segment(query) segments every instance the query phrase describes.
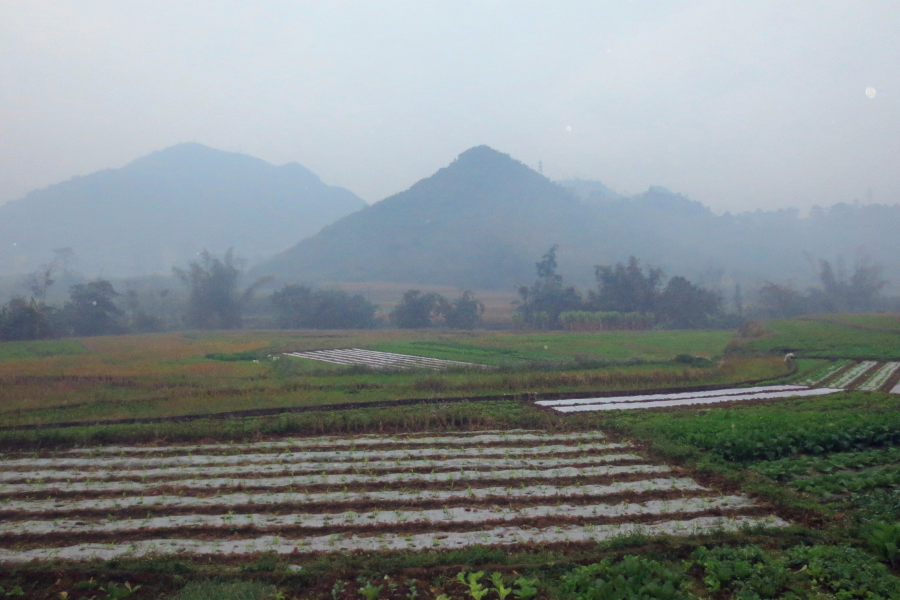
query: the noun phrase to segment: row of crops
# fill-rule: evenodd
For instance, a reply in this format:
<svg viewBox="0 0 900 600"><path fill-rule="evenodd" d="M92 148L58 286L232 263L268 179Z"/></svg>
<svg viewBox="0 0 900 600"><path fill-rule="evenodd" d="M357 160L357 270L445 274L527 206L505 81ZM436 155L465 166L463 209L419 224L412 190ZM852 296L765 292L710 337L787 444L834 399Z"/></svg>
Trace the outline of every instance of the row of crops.
<svg viewBox="0 0 900 600"><path fill-rule="evenodd" d="M861 361L857 362L847 359L830 362L807 376L802 383L806 385L845 389L857 389L863 391L882 391L900 394L900 362Z"/></svg>
<svg viewBox="0 0 900 600"><path fill-rule="evenodd" d="M557 412L566 413L632 410L655 408L674 408L684 406L770 400L822 396L832 394L841 390L830 388L816 388L812 389L799 385L775 385L705 391L619 396L562 400L536 401L537 405L549 408Z"/></svg>
<svg viewBox="0 0 900 600"><path fill-rule="evenodd" d="M298 438L239 444L209 444L154 447L110 446L37 454L8 454L0 458L0 561L10 563L56 559L83 560L170 554L245 555L266 552L282 554L466 548L475 545L559 544L603 541L626 535L685 535L755 526L783 527L787 523L743 495L724 495L700 484L679 470L647 459L628 442L611 442L598 432L559 434L526 431L426 435Z"/></svg>
<svg viewBox="0 0 900 600"><path fill-rule="evenodd" d="M539 401L535 404L563 413L614 411L660 408L674 408L687 406L811 397L830 395L845 389L858 389L862 391L889 391L900 394L900 362L879 363L875 361L852 362L848 359L829 363L806 377L800 385L776 385L703 391L635 395Z"/></svg>

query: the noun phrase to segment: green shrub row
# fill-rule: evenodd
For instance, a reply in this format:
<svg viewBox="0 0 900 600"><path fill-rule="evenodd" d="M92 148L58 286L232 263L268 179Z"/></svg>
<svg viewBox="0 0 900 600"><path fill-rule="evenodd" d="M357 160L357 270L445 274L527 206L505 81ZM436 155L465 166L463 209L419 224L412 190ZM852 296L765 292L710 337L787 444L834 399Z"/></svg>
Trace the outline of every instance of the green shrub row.
<svg viewBox="0 0 900 600"><path fill-rule="evenodd" d="M634 330L644 330L652 328L656 319L653 313L602 311L598 312L582 311L569 311L560 313L560 321L564 329L568 331Z"/></svg>

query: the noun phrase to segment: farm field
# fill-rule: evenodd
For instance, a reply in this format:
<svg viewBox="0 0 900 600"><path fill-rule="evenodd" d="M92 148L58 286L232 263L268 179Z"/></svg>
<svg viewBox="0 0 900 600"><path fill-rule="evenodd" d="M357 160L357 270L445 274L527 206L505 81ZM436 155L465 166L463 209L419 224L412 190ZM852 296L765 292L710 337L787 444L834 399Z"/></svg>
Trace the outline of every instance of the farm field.
<svg viewBox="0 0 900 600"><path fill-rule="evenodd" d="M799 356L809 358L834 358L887 361L900 359L900 316L893 314L851 315L831 315L782 320L769 320L764 322L762 334L746 342L750 349L761 351L794 352Z"/></svg>
<svg viewBox="0 0 900 600"><path fill-rule="evenodd" d="M371 331L363 332L224 332L105 337L46 343L43 356L11 357L0 360L0 422L5 426L159 417L335 404L429 398L694 386L775 377L786 372L784 363L772 357L720 359L733 333L724 331L606 333L602 334L542 333L464 333ZM334 348L361 348L488 365L494 369L460 367L438 374L428 369L392 373L290 357L282 353ZM675 361L680 354L717 360Z"/></svg>
<svg viewBox="0 0 900 600"><path fill-rule="evenodd" d="M99 375L105 363L135 399L155 379L160 397L205 385L252 385L270 403L269 390L290 381L296 388L284 401L312 403L315 393L296 384L316 381L323 396L336 397L326 385L377 384L384 387L358 388L359 406L349 409L175 422L94 425L0 431L0 598L192 598L378 600L649 598L900 598L900 500L900 394L888 393L900 369L886 357L799 358L789 373L780 351L738 350L762 338L731 340L731 332L654 332L631 339L625 334L447 334L439 332L294 333L238 332L76 340L83 352L0 361L25 365L42 361ZM491 365L493 369L376 372L268 355L330 348L367 349ZM480 395L509 389L510 397L396 406L364 405L370 396L387 399L405 391L422 397ZM571 391L574 396L541 400L520 393L538 382L548 392ZM560 408L630 405L630 410L559 411ZM673 389L717 383L722 389ZM206 397L193 406L208 406L220 397Z"/></svg>

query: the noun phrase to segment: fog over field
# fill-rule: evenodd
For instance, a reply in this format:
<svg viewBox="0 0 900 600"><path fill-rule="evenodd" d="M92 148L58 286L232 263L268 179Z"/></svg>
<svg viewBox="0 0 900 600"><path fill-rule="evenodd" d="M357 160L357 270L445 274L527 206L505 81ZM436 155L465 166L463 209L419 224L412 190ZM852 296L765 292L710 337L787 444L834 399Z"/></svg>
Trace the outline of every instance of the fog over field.
<svg viewBox="0 0 900 600"><path fill-rule="evenodd" d="M653 1L453 3L439 6L410 2L249 3L215 2L98 3L57 0L40 4L9 2L0 5L3 92L0 96L0 202L20 198L33 189L128 162L156 150L191 140L229 151L242 151L276 164L298 161L330 184L345 187L371 203L392 195L440 168L465 149L485 143L537 168L540 161L548 177L596 179L617 190L635 194L655 184L676 190L721 212L825 205L850 201L897 202L900 176L892 166L900 149L898 98L900 79L900 14L894 2L850 1Z"/></svg>
<svg viewBox="0 0 900 600"><path fill-rule="evenodd" d="M464 0L195 1L0 0L0 597L27 600L551 600L900 599L900 0Z"/></svg>
<svg viewBox="0 0 900 600"><path fill-rule="evenodd" d="M20 3L0 5L0 52L3 57L0 150L0 300L21 296L61 307L76 286L99 278L112 281L111 299L129 289L133 312L179 313L186 281L231 256L231 296L244 292L245 305L288 284L326 288L367 284L398 290L379 306L386 313L407 289L421 286L513 295L533 281L536 261L557 244L558 275L582 294L598 284L596 268L638 259L644 269L663 269L653 286L680 276L719 295L721 307L741 315L744 302L779 314L892 307L878 298L897 295L900 283L900 181L899 40L900 13L891 2L763 2L661 1L453 3L439 6L408 2L194 3L114 4L57 1L36 5ZM651 308L573 300L568 308L641 312Z"/></svg>

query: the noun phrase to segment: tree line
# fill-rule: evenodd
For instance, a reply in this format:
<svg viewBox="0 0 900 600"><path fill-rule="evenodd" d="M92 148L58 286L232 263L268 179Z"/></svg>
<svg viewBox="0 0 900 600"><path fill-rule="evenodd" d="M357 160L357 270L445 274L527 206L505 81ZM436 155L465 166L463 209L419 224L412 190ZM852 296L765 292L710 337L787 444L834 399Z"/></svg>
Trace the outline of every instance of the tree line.
<svg viewBox="0 0 900 600"><path fill-rule="evenodd" d="M16 296L0 308L0 340L9 341L164 331L168 325L161 318L142 310L135 290L119 293L110 281L102 279L70 286L68 298L60 309L46 303L47 291L54 282L54 266L49 266L29 278L30 297ZM185 269L173 268L173 274L187 289L186 307L179 320L181 326L196 329L233 329L242 327L246 308L255 298L257 291L270 280L262 277L244 288L240 284L243 266L230 249L221 259L205 251ZM377 327L377 306L360 295L353 295L340 290L315 289L304 285L289 284L273 292L268 301L276 327L290 329L360 329ZM436 325L453 328L473 328L480 323L484 305L468 290L455 300L449 300L439 294L408 290L389 316L391 323L400 328L416 328ZM168 289L159 293L165 298Z"/></svg>
<svg viewBox="0 0 900 600"><path fill-rule="evenodd" d="M565 285L562 276L557 273L556 253L558 246L553 245L536 264L537 278L531 286L521 286L518 291L520 299L515 313L517 321L524 326L543 329L637 329L657 326L682 329L733 325L724 311L721 297L715 292L696 285L680 275L666 281L663 270L654 266L643 267L637 257L631 257L627 262L614 265L596 265L595 272L597 287L584 295L574 287Z"/></svg>
<svg viewBox="0 0 900 600"><path fill-rule="evenodd" d="M555 244L536 262L536 279L532 285L519 287L514 319L520 327L585 331L620 329L735 327L747 316L790 317L811 313L868 311L882 307L880 295L885 285L880 266L860 261L849 275L841 265L834 266L827 260L819 261L817 274L821 285L801 292L788 285L765 282L756 292L752 309L746 312L740 284L735 286L732 311L726 311L722 295L676 275L667 279L661 267L643 266L636 256L616 265L597 265L594 270L597 287L584 293L566 284L558 271ZM338 290L314 289L306 285L287 284L263 300L256 300L258 290L270 280L263 278L241 288L242 264L230 250L220 258L205 251L185 269L173 268L173 273L186 289L186 304L177 325L197 329L231 329L243 327L246 307L261 301L274 316L274 325L279 328L360 329L380 326L376 316L377 306L362 296ZM170 322L143 308L135 290L118 293L111 282L103 279L70 285L66 301L59 307L48 305L47 294L60 265L71 258L63 252L54 262L28 277L29 296L15 296L0 308L0 339L5 341L163 331L172 327ZM480 326L485 307L470 291L464 291L457 299L449 299L437 293L409 289L388 315L390 323L399 328L440 327L470 329ZM166 304L168 289L159 292L159 300Z"/></svg>

